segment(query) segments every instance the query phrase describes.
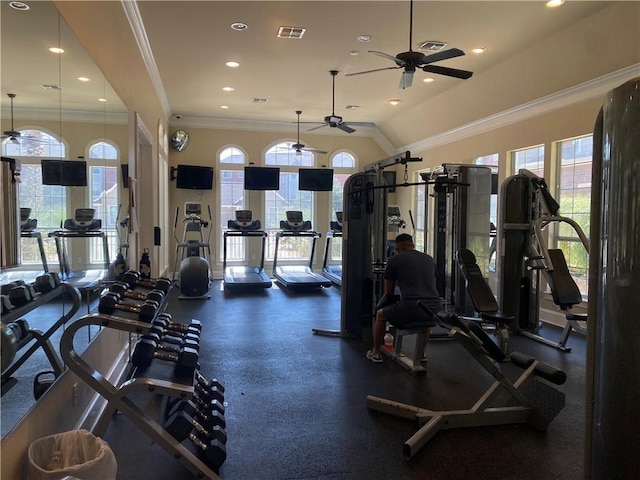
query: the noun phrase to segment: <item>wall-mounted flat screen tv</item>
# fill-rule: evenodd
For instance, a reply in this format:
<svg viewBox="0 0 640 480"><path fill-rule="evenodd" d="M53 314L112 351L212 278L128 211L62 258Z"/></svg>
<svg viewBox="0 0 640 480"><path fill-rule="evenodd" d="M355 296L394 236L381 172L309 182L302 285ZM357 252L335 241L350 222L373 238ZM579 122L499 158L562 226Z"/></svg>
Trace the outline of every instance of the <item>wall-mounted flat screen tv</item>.
<svg viewBox="0 0 640 480"><path fill-rule="evenodd" d="M212 190L213 186L213 167L188 165L178 165L177 168L176 187L180 189Z"/></svg>
<svg viewBox="0 0 640 480"><path fill-rule="evenodd" d="M87 162L82 160L63 161L62 178L62 186L88 186L87 175Z"/></svg>
<svg viewBox="0 0 640 480"><path fill-rule="evenodd" d="M299 171L299 177L298 189L302 191L332 191L333 187L333 169L321 168L301 168Z"/></svg>
<svg viewBox="0 0 640 480"><path fill-rule="evenodd" d="M382 173L385 181L387 185L395 185L396 183L396 172L394 171L383 171ZM386 190L390 193L394 193L396 190L396 186L391 186Z"/></svg>
<svg viewBox="0 0 640 480"><path fill-rule="evenodd" d="M244 190L279 190L280 178L280 169L277 167L245 167L244 172Z"/></svg>
<svg viewBox="0 0 640 480"><path fill-rule="evenodd" d="M129 170L129 165L127 164L121 164L121 169L122 185L124 189L128 188Z"/></svg>
<svg viewBox="0 0 640 480"><path fill-rule="evenodd" d="M41 159L42 177L42 185L62 185L62 166L63 160L47 159Z"/></svg>

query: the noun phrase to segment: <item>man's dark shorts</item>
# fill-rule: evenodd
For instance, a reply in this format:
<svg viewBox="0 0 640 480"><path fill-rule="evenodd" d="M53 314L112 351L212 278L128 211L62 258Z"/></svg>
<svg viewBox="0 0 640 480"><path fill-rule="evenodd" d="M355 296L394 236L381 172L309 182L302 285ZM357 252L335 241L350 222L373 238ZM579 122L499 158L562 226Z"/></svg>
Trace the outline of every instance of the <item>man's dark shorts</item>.
<svg viewBox="0 0 640 480"><path fill-rule="evenodd" d="M413 300L405 300L383 308L382 310L385 320L397 328L403 328L407 325L423 324L427 327L432 327L436 326L436 322L434 318L426 312ZM435 313L440 310L440 300L425 301L431 310Z"/></svg>

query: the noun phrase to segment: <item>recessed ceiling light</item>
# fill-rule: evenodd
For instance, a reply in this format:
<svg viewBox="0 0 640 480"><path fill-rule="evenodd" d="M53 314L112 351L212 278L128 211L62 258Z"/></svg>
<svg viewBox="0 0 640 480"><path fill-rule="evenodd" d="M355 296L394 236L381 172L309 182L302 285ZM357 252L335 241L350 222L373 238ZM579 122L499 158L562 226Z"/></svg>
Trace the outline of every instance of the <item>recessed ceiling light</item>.
<svg viewBox="0 0 640 480"><path fill-rule="evenodd" d="M564 0L549 0L546 4L547 7L552 8L560 6L564 3Z"/></svg>
<svg viewBox="0 0 640 480"><path fill-rule="evenodd" d="M430 77L426 77L428 78L424 78L423 81L425 83L430 83L435 81L435 79Z"/></svg>
<svg viewBox="0 0 640 480"><path fill-rule="evenodd" d="M223 86L223 90L227 92L235 91L234 90L234 88L229 86L225 86L224 88Z"/></svg>
<svg viewBox="0 0 640 480"><path fill-rule="evenodd" d="M236 68L240 66L241 65L237 62L233 61L229 61L225 63L225 65L231 68Z"/></svg>
<svg viewBox="0 0 640 480"><path fill-rule="evenodd" d="M355 56L359 55L359 51L357 50L353 50L349 52L349 55L354 56Z"/></svg>
<svg viewBox="0 0 640 480"><path fill-rule="evenodd" d="M49 50L50 52L55 53L64 53L64 49L63 49L59 47L50 47Z"/></svg>
<svg viewBox="0 0 640 480"><path fill-rule="evenodd" d="M220 108L223 109L229 109L229 106L227 105L221 105Z"/></svg>
<svg viewBox="0 0 640 480"><path fill-rule="evenodd" d="M104 98L98 98L98 101L101 102L106 102L108 101Z"/></svg>
<svg viewBox="0 0 640 480"><path fill-rule="evenodd" d="M486 50L486 48L482 47L479 47L471 49L472 53L479 54L484 53Z"/></svg>
<svg viewBox="0 0 640 480"><path fill-rule="evenodd" d="M364 43L372 41L373 38L372 35L364 34L366 35L359 35L356 37L359 42L364 42Z"/></svg>
<svg viewBox="0 0 640 480"><path fill-rule="evenodd" d="M400 99L392 99L388 101L390 102L389 103L394 106L398 105L401 101Z"/></svg>
<svg viewBox="0 0 640 480"><path fill-rule="evenodd" d="M13 1L9 3L10 7L17 10L24 11L29 10L29 5L25 3L18 1Z"/></svg>
<svg viewBox="0 0 640 480"><path fill-rule="evenodd" d="M357 110L359 107L360 109L359 105L348 105L344 108L347 110Z"/></svg>
<svg viewBox="0 0 640 480"><path fill-rule="evenodd" d="M233 30L240 31L246 30L248 27L245 23L241 22L235 22L231 24L231 27Z"/></svg>
<svg viewBox="0 0 640 480"><path fill-rule="evenodd" d="M78 79L77 80L81 81L82 82L88 82L91 80L87 77L81 76L76 78Z"/></svg>

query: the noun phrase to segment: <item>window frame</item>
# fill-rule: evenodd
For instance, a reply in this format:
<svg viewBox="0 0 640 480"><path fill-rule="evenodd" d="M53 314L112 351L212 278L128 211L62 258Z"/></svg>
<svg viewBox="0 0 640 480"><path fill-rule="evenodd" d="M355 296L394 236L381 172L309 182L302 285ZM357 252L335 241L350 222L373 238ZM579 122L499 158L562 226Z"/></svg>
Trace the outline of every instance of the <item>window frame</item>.
<svg viewBox="0 0 640 480"><path fill-rule="evenodd" d="M221 147L218 151L216 157L216 161L218 173L216 183L218 192L216 196L218 203L219 230L218 247L218 258L220 259L218 263L222 264L224 252L224 233L228 231L227 222L231 219L227 208L235 205L224 205L223 194L223 180L233 179L234 171L239 174L238 179L242 179L241 187L242 195L242 205L235 210L250 209L249 200L247 193L244 189L244 168L247 166L249 157L245 149L235 144L228 144ZM233 237L228 239L227 250L227 265L240 264L246 262L249 257L248 249L250 245L245 237ZM242 162L236 161L223 161L223 155L230 150L235 152L228 156L232 158L242 157ZM235 187L239 182L227 182L231 186L231 197L234 198Z"/></svg>

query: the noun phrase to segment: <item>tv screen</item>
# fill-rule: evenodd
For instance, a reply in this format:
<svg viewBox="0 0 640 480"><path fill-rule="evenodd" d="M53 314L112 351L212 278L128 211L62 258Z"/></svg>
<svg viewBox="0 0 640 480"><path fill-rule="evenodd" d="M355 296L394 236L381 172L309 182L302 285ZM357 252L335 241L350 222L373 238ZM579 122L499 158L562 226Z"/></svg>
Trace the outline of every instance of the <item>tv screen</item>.
<svg viewBox="0 0 640 480"><path fill-rule="evenodd" d="M42 185L62 185L62 168L63 160L43 159L41 160L42 176Z"/></svg>
<svg viewBox="0 0 640 480"><path fill-rule="evenodd" d="M280 175L280 169L277 167L245 167L244 172L244 190L279 190Z"/></svg>
<svg viewBox="0 0 640 480"><path fill-rule="evenodd" d="M382 172L384 180L386 181L387 185L395 185L396 183L396 172L394 171L384 171ZM391 186L386 190L390 193L394 193L396 190L395 186Z"/></svg>
<svg viewBox="0 0 640 480"><path fill-rule="evenodd" d="M129 169L129 165L127 164L121 164L121 168L122 184L123 188L128 188L128 181L129 175L128 173Z"/></svg>
<svg viewBox="0 0 640 480"><path fill-rule="evenodd" d="M87 177L87 161L74 160L72 161L63 161L62 174L62 186L88 186Z"/></svg>
<svg viewBox="0 0 640 480"><path fill-rule="evenodd" d="M212 190L213 186L213 167L186 165L178 165L177 170L176 187L180 189Z"/></svg>
<svg viewBox="0 0 640 480"><path fill-rule="evenodd" d="M333 187L333 169L327 169L301 168L299 171L299 180L298 189L302 191L332 191Z"/></svg>

